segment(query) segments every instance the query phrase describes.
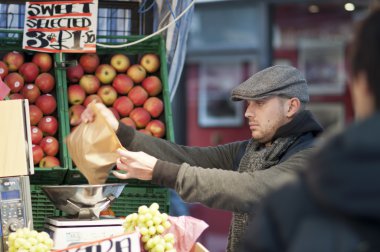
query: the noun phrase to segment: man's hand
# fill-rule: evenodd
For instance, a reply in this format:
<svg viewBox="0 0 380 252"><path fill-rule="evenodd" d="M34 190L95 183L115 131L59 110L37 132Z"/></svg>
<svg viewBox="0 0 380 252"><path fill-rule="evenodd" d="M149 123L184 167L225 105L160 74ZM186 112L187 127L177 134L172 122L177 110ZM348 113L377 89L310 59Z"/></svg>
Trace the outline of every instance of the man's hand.
<svg viewBox="0 0 380 252"><path fill-rule="evenodd" d="M104 104L100 103L96 103L95 105L99 111L106 120L113 130L115 131L118 129L119 123L119 122L114 115L111 110L108 109ZM83 112L81 115L81 118L82 122L86 123L91 122L94 120L95 116L95 114L93 110L92 110L89 105Z"/></svg>
<svg viewBox="0 0 380 252"><path fill-rule="evenodd" d="M116 161L117 168L126 172L125 174L114 171L113 173L117 178L122 179L127 179L134 178L142 180L151 180L153 173L153 169L158 159L143 152L134 152L128 151L124 149L118 149L118 153L121 157Z"/></svg>

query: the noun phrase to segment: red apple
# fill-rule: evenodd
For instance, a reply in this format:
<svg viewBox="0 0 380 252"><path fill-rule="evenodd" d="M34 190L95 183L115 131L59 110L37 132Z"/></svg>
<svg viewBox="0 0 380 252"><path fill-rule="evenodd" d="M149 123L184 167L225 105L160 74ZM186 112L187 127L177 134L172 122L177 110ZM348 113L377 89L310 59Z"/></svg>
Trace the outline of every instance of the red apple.
<svg viewBox="0 0 380 252"><path fill-rule="evenodd" d="M8 75L8 67L5 62L1 61L0 62L0 75L1 79L2 79L6 78L4 77Z"/></svg>
<svg viewBox="0 0 380 252"><path fill-rule="evenodd" d="M117 120L120 120L120 116L116 109L113 107L109 107L109 108L114 115Z"/></svg>
<svg viewBox="0 0 380 252"><path fill-rule="evenodd" d="M153 118L156 118L160 116L163 111L164 107L164 104L162 100L156 97L149 97L145 102L143 106L150 114Z"/></svg>
<svg viewBox="0 0 380 252"><path fill-rule="evenodd" d="M42 149L39 145L32 145L33 161L33 162L35 165L39 163L42 159L44 157L44 153Z"/></svg>
<svg viewBox="0 0 380 252"><path fill-rule="evenodd" d="M134 104L133 103L128 97L124 96L119 96L121 97L117 98L113 104L113 109L114 107L121 117L125 117L129 115L129 114L132 110L134 108Z"/></svg>
<svg viewBox="0 0 380 252"><path fill-rule="evenodd" d="M156 76L150 76L146 78L145 78L142 83L142 87L144 87L150 96L155 96L159 94L162 90L162 84L160 79Z"/></svg>
<svg viewBox="0 0 380 252"><path fill-rule="evenodd" d="M9 94L9 98L12 100L20 99L24 99L24 96L22 94L18 93L14 93L10 95Z"/></svg>
<svg viewBox="0 0 380 252"><path fill-rule="evenodd" d="M150 131L154 137L162 138L165 134L165 125L162 121L158 120L152 120L146 125L146 129Z"/></svg>
<svg viewBox="0 0 380 252"><path fill-rule="evenodd" d="M86 53L88 54L83 54L79 59L79 63L83 68L85 73L94 73L99 65L100 64L100 60L97 54L91 53Z"/></svg>
<svg viewBox="0 0 380 252"><path fill-rule="evenodd" d="M35 84L38 88L39 86L40 91L44 93L48 93L52 91L54 89L55 85L55 78L49 73L48 73L45 72L38 75L35 81Z"/></svg>
<svg viewBox="0 0 380 252"><path fill-rule="evenodd" d="M56 118L52 116L46 116L42 118L38 124L38 126L42 131L44 135L53 136L57 132L58 128L58 122Z"/></svg>
<svg viewBox="0 0 380 252"><path fill-rule="evenodd" d="M125 117L121 119L120 118L120 122L126 125L135 129L136 129L136 123L129 117Z"/></svg>
<svg viewBox="0 0 380 252"><path fill-rule="evenodd" d="M28 99L31 104L35 102L38 97L39 97L41 93L39 89L36 85L32 84L27 84L22 88L21 93L26 99Z"/></svg>
<svg viewBox="0 0 380 252"><path fill-rule="evenodd" d="M101 98L103 103L107 106L111 106L114 103L117 98L117 93L115 89L111 86L110 85L106 85L100 87L97 93L100 98Z"/></svg>
<svg viewBox="0 0 380 252"><path fill-rule="evenodd" d="M38 67L35 63L31 62L27 62L23 64L22 64L18 70L18 71L23 77L26 83L30 83L34 82L40 72L39 68Z"/></svg>
<svg viewBox="0 0 380 252"><path fill-rule="evenodd" d="M60 166L60 162L58 158L51 156L47 156L43 158L42 158L40 162L39 163L39 167L42 168L50 168L58 166Z"/></svg>
<svg viewBox="0 0 380 252"><path fill-rule="evenodd" d="M151 117L148 111L141 107L139 107L134 109L130 112L129 116L135 123L137 128L144 128L148 123L151 119Z"/></svg>
<svg viewBox="0 0 380 252"><path fill-rule="evenodd" d="M73 126L79 125L81 122L81 115L84 110L85 110L85 106L81 105L77 104L79 105L74 105L69 108L70 125Z"/></svg>
<svg viewBox="0 0 380 252"><path fill-rule="evenodd" d="M128 76L124 74L118 74L114 79L112 83L113 88L114 87L118 94L125 95L127 94L134 85L133 80Z"/></svg>
<svg viewBox="0 0 380 252"><path fill-rule="evenodd" d="M31 126L31 134L32 144L39 144L43 137L43 133L39 128L35 126Z"/></svg>
<svg viewBox="0 0 380 252"><path fill-rule="evenodd" d="M143 81L143 80L146 76L146 70L139 64L135 64L131 66L130 66L127 71L127 75L136 83L139 83Z"/></svg>
<svg viewBox="0 0 380 252"><path fill-rule="evenodd" d="M153 73L157 71L159 69L160 65L160 60L158 56L154 54L150 53L146 54L141 58L140 63L145 69L148 73Z"/></svg>
<svg viewBox="0 0 380 252"><path fill-rule="evenodd" d="M68 80L72 83L78 83L80 79L84 74L84 70L82 66L79 64L75 66L72 66L68 67L66 72Z"/></svg>
<svg viewBox="0 0 380 252"><path fill-rule="evenodd" d="M93 101L95 101L97 103L103 103L101 98L96 94L92 94L92 95L87 96L84 101L83 105L86 107Z"/></svg>
<svg viewBox="0 0 380 252"><path fill-rule="evenodd" d="M43 113L45 115L49 115L55 112L57 105L55 97L50 94L46 94L38 97L35 103L35 105L39 107Z"/></svg>
<svg viewBox="0 0 380 252"><path fill-rule="evenodd" d="M86 95L85 91L80 85L76 84L72 85L71 84L68 88L68 99L70 104L74 105L83 103L86 97Z"/></svg>
<svg viewBox="0 0 380 252"><path fill-rule="evenodd" d="M130 65L130 61L128 57L126 55L120 54L117 54L113 55L110 61L110 64L114 67L117 72L126 72Z"/></svg>
<svg viewBox="0 0 380 252"><path fill-rule="evenodd" d="M139 129L138 131L142 133L147 135L152 136L152 134L149 130L145 129Z"/></svg>
<svg viewBox="0 0 380 252"><path fill-rule="evenodd" d="M50 156L54 156L58 153L59 149L59 143L57 139L55 137L51 136L47 136L42 139L40 143L40 146L46 155Z"/></svg>
<svg viewBox="0 0 380 252"><path fill-rule="evenodd" d="M32 61L34 63L39 67L41 73L42 72L47 72L51 69L53 65L53 61L51 56L47 53L39 52L33 56Z"/></svg>
<svg viewBox="0 0 380 252"><path fill-rule="evenodd" d="M107 64L102 64L98 66L95 72L95 75L99 80L102 84L111 84L116 75L116 71L111 65Z"/></svg>
<svg viewBox="0 0 380 252"><path fill-rule="evenodd" d="M42 119L43 115L42 111L35 105L29 105L29 111L30 121L31 125L37 125L40 121Z"/></svg>
<svg viewBox="0 0 380 252"><path fill-rule="evenodd" d="M130 98L134 105L138 106L142 106L147 99L148 98L148 94L146 90L143 87L139 86L135 86L129 91L128 96Z"/></svg>
<svg viewBox="0 0 380 252"><path fill-rule="evenodd" d="M12 72L5 77L4 81L11 90L12 93L16 93L20 91L24 86L24 79L20 74L16 72Z"/></svg>
<svg viewBox="0 0 380 252"><path fill-rule="evenodd" d="M100 82L96 76L88 74L82 76L79 82L79 84L84 90L87 94L93 94L97 92L100 86Z"/></svg>
<svg viewBox="0 0 380 252"><path fill-rule="evenodd" d="M24 56L22 53L15 51L11 51L13 52L9 52L3 57L3 61L7 64L8 68L9 71L12 72L17 71L19 68L24 62Z"/></svg>

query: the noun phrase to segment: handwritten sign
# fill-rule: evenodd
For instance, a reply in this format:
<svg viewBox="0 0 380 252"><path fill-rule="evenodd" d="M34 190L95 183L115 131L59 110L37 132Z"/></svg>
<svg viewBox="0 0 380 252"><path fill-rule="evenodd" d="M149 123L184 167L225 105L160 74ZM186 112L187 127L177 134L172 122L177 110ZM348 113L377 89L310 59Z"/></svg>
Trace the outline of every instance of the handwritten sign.
<svg viewBox="0 0 380 252"><path fill-rule="evenodd" d="M125 234L108 238L93 242L83 243L76 245L64 249L56 250L52 250L55 252L81 252L79 251L88 252L141 252L140 243L140 236L138 232L129 234Z"/></svg>
<svg viewBox="0 0 380 252"><path fill-rule="evenodd" d="M97 20L98 0L74 0L72 1L56 1L34 2L26 2L24 31L23 38L23 49L53 53L65 52L66 53L85 53L96 52L96 40Z"/></svg>

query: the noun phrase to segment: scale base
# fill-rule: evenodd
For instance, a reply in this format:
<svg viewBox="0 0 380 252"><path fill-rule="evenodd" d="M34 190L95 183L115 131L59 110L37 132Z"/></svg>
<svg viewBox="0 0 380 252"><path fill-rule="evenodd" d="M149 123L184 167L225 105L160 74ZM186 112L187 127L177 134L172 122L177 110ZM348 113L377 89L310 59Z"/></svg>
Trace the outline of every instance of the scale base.
<svg viewBox="0 0 380 252"><path fill-rule="evenodd" d="M59 217L57 218L46 218L44 229L50 236L54 242L54 249L62 249L81 243L86 242L90 242L106 238L113 236L120 235L124 233L124 229L122 225L124 220L116 218L112 218L92 220L68 219Z"/></svg>

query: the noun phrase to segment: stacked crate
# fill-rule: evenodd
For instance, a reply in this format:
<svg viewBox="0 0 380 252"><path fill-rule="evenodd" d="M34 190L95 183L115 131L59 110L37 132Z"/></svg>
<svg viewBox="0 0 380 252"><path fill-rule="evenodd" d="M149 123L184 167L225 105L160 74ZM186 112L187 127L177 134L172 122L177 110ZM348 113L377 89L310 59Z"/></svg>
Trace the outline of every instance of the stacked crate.
<svg viewBox="0 0 380 252"><path fill-rule="evenodd" d="M64 185L87 184L86 180L73 163L68 153L67 147L65 143L65 139L73 127L70 124L69 106L67 90L69 85L66 72L67 66L66 62L76 62L82 54L50 54L53 60L53 68L48 72L55 77L56 85L51 94L56 98L57 106L56 111L52 114L58 119L58 129L56 136L59 142L59 150L57 157L60 162L59 166L48 168L41 168L37 163L35 169L35 174L30 176L32 201L32 207L34 222L34 228L42 231L45 217L50 216L62 216L61 212L54 208L53 204L49 201L42 191L41 185ZM166 131L165 138L170 141L174 141L174 135L171 108L169 98L168 81L164 40L159 36L155 36L133 46L121 48L97 48L97 53L101 59L109 59L112 55L119 54L123 54L129 57L133 63L137 63L144 54L151 53L159 56L161 65L158 72L155 73L162 83L163 88L161 93L157 96L164 102L164 110L158 119L165 123L166 127ZM112 207L117 216L123 216L136 211L139 206L144 204L149 205L156 201L160 206L160 212L169 212L169 193L168 189L155 186L148 182L141 181L132 179L127 181L118 179L111 175L106 183L128 183L120 197L113 202ZM23 54L26 61L30 61L36 52L22 50L22 31L0 30L0 59L9 52L13 51L17 51ZM136 41L145 37L143 36L128 36L124 37L113 37L111 39L124 40L123 43Z"/></svg>

